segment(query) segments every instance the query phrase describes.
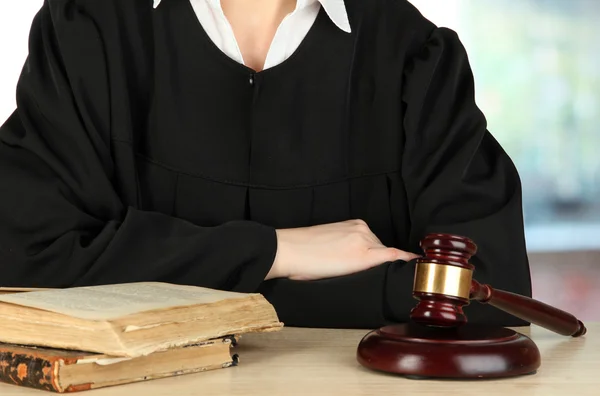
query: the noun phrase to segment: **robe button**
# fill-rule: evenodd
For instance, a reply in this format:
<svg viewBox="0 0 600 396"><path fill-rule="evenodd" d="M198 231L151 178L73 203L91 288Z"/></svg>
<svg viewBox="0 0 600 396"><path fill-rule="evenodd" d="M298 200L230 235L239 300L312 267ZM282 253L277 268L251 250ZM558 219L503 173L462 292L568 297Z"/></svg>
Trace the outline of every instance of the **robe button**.
<svg viewBox="0 0 600 396"><path fill-rule="evenodd" d="M249 79L249 83L251 86L254 85L254 76L250 76Z"/></svg>

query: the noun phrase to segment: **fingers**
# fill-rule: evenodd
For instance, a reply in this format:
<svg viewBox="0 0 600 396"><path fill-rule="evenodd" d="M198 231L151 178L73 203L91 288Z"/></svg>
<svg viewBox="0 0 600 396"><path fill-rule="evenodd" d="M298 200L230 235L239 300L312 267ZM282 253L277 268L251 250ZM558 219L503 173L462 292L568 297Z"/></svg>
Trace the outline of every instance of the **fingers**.
<svg viewBox="0 0 600 396"><path fill-rule="evenodd" d="M380 240L373 232L365 221L361 219L356 219L348 221L348 222L353 228L355 230L366 237L369 240L380 247L384 247L383 246Z"/></svg>
<svg viewBox="0 0 600 396"><path fill-rule="evenodd" d="M397 260L410 261L415 259L421 257L420 255L409 252L403 251L398 249L394 249L398 251L397 252L398 257Z"/></svg>
<svg viewBox="0 0 600 396"><path fill-rule="evenodd" d="M389 248L385 247L383 248L374 248L369 250L370 260L368 260L377 264L375 265L388 262L392 262L401 260L404 261L410 261L421 256L412 253L403 251L395 248Z"/></svg>
<svg viewBox="0 0 600 396"><path fill-rule="evenodd" d="M389 248L384 246L381 241L372 231L366 222L361 219L349 220L349 224L358 229L369 241L375 245L369 250L373 253L372 257L378 264L386 262L390 262L402 260L403 261L410 261L419 257L419 255L394 248Z"/></svg>

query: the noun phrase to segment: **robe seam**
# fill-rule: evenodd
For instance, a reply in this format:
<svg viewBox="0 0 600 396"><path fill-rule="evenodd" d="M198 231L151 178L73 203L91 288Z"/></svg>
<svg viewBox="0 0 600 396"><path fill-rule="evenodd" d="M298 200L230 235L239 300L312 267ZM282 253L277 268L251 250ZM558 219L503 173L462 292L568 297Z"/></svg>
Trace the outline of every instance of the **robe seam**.
<svg viewBox="0 0 600 396"><path fill-rule="evenodd" d="M234 186L260 189L271 190L286 190L310 188L329 185L362 178L379 176L392 174L401 172L401 170L397 169L359 174L355 175L342 177L335 179L316 181L313 183L305 183L282 186L243 182L244 181L217 178L201 174L184 171L171 166L140 153L136 153L136 156L146 161L169 171L176 173L178 177L182 175Z"/></svg>

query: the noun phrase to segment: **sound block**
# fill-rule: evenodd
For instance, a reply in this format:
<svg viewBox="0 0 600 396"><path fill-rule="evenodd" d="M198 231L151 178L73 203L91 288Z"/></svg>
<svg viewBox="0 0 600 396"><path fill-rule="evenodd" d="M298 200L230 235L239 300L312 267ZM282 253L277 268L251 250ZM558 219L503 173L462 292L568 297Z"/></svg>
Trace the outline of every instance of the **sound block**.
<svg viewBox="0 0 600 396"><path fill-rule="evenodd" d="M409 378L454 379L485 379L511 377L535 373L541 364L540 354L537 345L527 336L506 328L481 326L467 324L454 328L448 328L424 326L412 322L407 324L391 325L369 332L360 342L357 349L357 359L361 365L370 369L405 376Z"/></svg>

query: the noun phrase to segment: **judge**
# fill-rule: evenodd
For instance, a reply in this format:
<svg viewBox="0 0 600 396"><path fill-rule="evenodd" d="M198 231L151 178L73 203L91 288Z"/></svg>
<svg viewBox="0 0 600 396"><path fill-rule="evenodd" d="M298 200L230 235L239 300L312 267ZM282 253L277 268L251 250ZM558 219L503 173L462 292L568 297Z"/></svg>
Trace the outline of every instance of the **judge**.
<svg viewBox="0 0 600 396"><path fill-rule="evenodd" d="M412 306L413 259L420 254L419 241L429 232L445 232L471 237L480 247L474 261L476 279L519 294L532 295L523 227L520 181L515 166L487 129L486 119L475 103L473 77L465 50L455 32L433 25L406 0L246 0L46 0L31 26L29 54L17 85L17 109L0 129L0 262L2 286L61 287L144 281L160 281L264 294L274 305L283 323L296 326L369 328L407 320ZM471 322L516 325L524 323L491 307L471 306L466 309Z"/></svg>

